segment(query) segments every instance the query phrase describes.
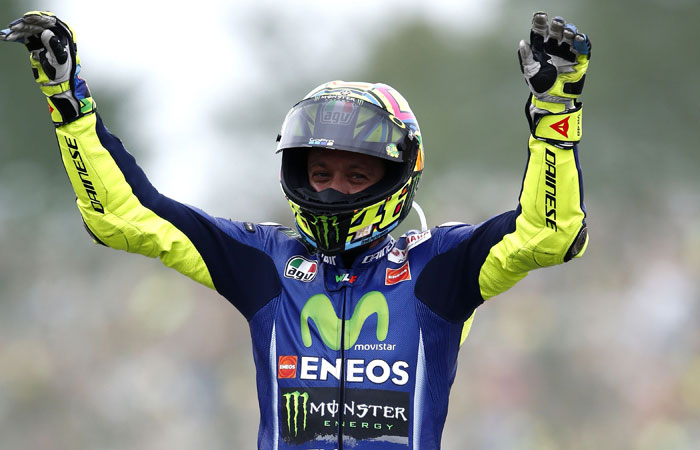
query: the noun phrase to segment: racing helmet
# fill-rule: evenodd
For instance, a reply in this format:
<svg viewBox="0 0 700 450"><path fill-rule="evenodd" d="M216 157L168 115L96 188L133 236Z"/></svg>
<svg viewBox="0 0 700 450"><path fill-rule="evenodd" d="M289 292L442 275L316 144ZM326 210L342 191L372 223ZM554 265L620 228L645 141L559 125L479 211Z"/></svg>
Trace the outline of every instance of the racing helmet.
<svg viewBox="0 0 700 450"><path fill-rule="evenodd" d="M280 179L282 189L294 214L296 227L304 241L323 254L334 255L365 245L382 238L395 228L410 212L424 164L422 141L418 123L407 102L400 93L388 85L359 82L331 81L317 87L309 93L288 112L278 136L277 153L282 152ZM385 174L380 181L358 193L345 194L329 188L317 193L309 184L307 164L308 152L312 147L332 151L348 151L372 156L384 160Z"/></svg>

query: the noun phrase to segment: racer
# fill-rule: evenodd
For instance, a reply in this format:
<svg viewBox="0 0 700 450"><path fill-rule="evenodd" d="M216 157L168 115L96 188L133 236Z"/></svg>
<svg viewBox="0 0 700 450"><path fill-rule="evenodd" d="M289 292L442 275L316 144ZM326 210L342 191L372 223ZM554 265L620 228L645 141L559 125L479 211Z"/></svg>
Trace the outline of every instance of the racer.
<svg viewBox="0 0 700 450"><path fill-rule="evenodd" d="M545 13L534 14L529 42L519 42L519 63L529 89L526 112L531 132L528 143L529 156L517 207L477 225L451 223L408 233L395 240L389 233L409 214L425 162L420 127L406 100L387 84L334 81L317 86L288 112L276 143L281 155L281 185L293 212L296 230L277 225L234 221L211 216L198 209L163 196L153 187L121 142L104 125L85 81L81 77L74 31L51 13L32 11L11 23L0 35L0 40L24 43L29 50L34 76L47 98L63 162L77 197L77 206L95 243L152 257L220 293L247 318L252 335L260 413L259 449L439 449L451 385L455 377L458 351L478 305L513 286L531 270L562 263L583 255L588 242L577 144L581 136L581 93L590 55L590 39L559 17L549 20Z"/></svg>

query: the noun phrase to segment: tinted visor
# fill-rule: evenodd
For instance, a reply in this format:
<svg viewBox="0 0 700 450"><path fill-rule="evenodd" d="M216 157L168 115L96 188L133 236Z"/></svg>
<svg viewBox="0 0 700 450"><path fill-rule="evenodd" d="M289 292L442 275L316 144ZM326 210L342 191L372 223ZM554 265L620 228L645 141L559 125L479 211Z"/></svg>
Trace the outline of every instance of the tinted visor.
<svg viewBox="0 0 700 450"><path fill-rule="evenodd" d="M286 117L277 149L279 151L289 148L308 147L317 147L358 152L396 162L404 162L404 154L413 135L403 122L383 109L361 99L337 96L326 96L307 99L297 104Z"/></svg>

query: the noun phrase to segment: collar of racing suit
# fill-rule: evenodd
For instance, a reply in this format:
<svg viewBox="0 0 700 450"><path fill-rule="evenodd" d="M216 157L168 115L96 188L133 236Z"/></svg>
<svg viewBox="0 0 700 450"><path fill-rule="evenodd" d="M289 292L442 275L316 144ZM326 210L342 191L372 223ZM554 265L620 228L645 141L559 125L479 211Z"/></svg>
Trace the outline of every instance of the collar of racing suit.
<svg viewBox="0 0 700 450"><path fill-rule="evenodd" d="M355 257L350 268L356 268L364 266L380 260L388 254L394 247L396 243L395 239L390 235L388 235L379 242L379 244L366 249L355 256ZM340 267L345 267L343 260L342 255L329 256L321 254L319 258L322 263Z"/></svg>

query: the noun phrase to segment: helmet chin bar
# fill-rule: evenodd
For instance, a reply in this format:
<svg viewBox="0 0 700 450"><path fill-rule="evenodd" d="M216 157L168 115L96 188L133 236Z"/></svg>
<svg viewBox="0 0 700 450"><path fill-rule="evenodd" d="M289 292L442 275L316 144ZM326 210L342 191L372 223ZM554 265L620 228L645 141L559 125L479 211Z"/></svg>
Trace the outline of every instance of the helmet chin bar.
<svg viewBox="0 0 700 450"><path fill-rule="evenodd" d="M380 181L358 193L346 194L332 188L317 192L311 187L306 172L294 171L286 179L282 178L282 186L296 217L297 227L306 241L322 253L331 256L367 245L384 237L402 221L411 209L414 192L420 175L412 171L408 179L404 183L404 177L411 166L388 163L385 175ZM283 156L288 158L283 167L289 169L293 167L306 167L298 157L303 154L297 150Z"/></svg>
<svg viewBox="0 0 700 450"><path fill-rule="evenodd" d="M291 195L287 197L290 205L295 214L295 219L297 227L306 242L323 254L334 255L361 247L383 238L404 219L412 208L414 194L421 174L416 172L405 184L392 188L393 192L387 195L379 195L374 197L374 203L368 204L358 208L354 208L350 205L331 205L325 204L323 208L314 207L309 201L304 205L297 203ZM328 191L323 193L333 196L348 196L341 193Z"/></svg>
<svg viewBox="0 0 700 450"><path fill-rule="evenodd" d="M294 213L297 229L310 246L327 255L334 255L363 247L384 237L404 220L412 208L414 195L423 170L423 152L421 136L417 121L406 101L400 94L388 85L355 82L333 81L317 87L290 110L285 119L278 138L277 152L282 152L282 165L280 173L281 187ZM310 185L307 164L308 152L311 147L328 151L344 151L358 153L382 159L385 165L384 176L375 184L359 192L346 194L331 188L318 192Z"/></svg>

